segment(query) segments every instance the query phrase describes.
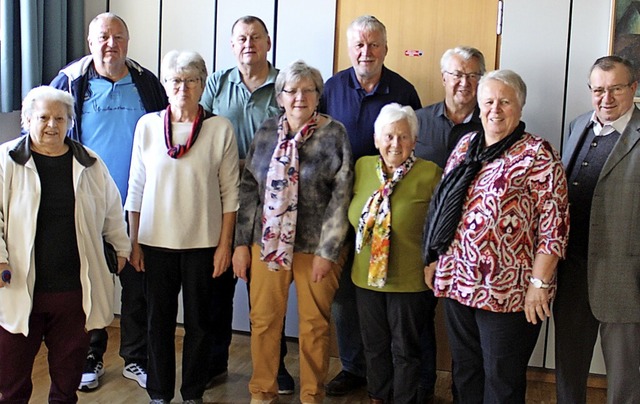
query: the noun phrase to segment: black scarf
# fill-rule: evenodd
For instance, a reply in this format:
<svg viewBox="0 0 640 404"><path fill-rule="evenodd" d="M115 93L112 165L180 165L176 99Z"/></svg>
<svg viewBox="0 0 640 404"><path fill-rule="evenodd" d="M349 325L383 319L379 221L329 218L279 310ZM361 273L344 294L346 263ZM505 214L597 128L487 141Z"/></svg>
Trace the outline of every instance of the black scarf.
<svg viewBox="0 0 640 404"><path fill-rule="evenodd" d="M443 178L435 191L431 201L427 220L425 224L424 255L424 261L427 265L437 260L438 256L445 253L453 240L456 230L462 216L462 207L466 199L468 188L484 164L492 161L501 155L524 135L525 124L521 121L513 132L498 142L486 148L484 146L485 135L483 130L478 132L471 141L464 160L447 174Z"/></svg>

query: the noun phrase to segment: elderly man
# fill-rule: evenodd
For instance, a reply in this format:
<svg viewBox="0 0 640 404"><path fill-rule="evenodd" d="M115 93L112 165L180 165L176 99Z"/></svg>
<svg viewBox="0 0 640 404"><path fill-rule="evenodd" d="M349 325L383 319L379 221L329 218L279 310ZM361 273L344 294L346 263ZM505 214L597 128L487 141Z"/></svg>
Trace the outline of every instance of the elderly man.
<svg viewBox="0 0 640 404"><path fill-rule="evenodd" d="M347 28L348 53L353 66L337 73L326 82L319 108L321 112L327 113L345 125L351 145L354 159L368 155L377 155L378 151L374 144L374 122L383 106L394 102L417 109L421 107L419 97L413 85L399 75L384 66L384 61L388 51L386 28L379 20L372 16L367 15L356 18ZM344 395L366 384L366 371L358 315L355 303L355 289L351 279L351 259L342 273L339 290L336 295L332 309L337 329L338 342L342 371L327 385L326 394L332 396Z"/></svg>
<svg viewBox="0 0 640 404"><path fill-rule="evenodd" d="M235 21L232 27L231 47L237 61L237 66L215 72L208 79L200 102L207 111L228 118L234 126L241 165L243 167L245 158L256 131L265 119L277 115L280 111L276 98L274 87L278 71L267 61L267 54L271 47L271 42L266 25L260 18L253 16L244 16ZM226 378L230 343L232 336L233 301L236 281L232 271L227 271L215 280L216 298L212 303L211 312L216 318L216 325L213 357L209 362L211 379L210 386ZM278 394L294 394L294 380L285 368L284 359L287 352L286 342L283 328L281 344L280 363L278 374Z"/></svg>
<svg viewBox="0 0 640 404"><path fill-rule="evenodd" d="M62 69L50 85L71 93L75 99L76 121L69 135L95 151L103 159L121 194L122 202L126 199L134 129L138 120L143 114L163 109L167 104L167 97L158 79L149 71L127 57L129 33L126 23L114 13L104 13L95 17L89 24L88 43L91 54L71 63ZM121 315L121 339L120 354L125 362L123 376L136 381L141 387L146 388L147 340L147 309L143 286L145 277L128 264L118 275L122 286ZM91 331L91 342L79 390L89 391L99 387L99 378L104 372L103 355L106 350L108 336L105 329Z"/></svg>
<svg viewBox="0 0 640 404"><path fill-rule="evenodd" d="M590 71L589 86L594 110L578 117L570 125L568 137L565 141L563 160L568 176L571 224L567 255L558 272L558 289L554 307L555 323L557 390L558 403L586 403L586 384L594 346L599 329L607 373L608 385L608 403L640 403L640 136L640 111L634 105L634 96L638 86L634 68L628 60L615 56L607 56L596 60Z"/></svg>
<svg viewBox="0 0 640 404"><path fill-rule="evenodd" d="M419 131L415 151L416 156L435 162L443 169L451 152L462 135L469 132L481 129L476 93L479 80L485 72L485 63L483 54L477 49L471 47L461 46L445 51L440 61L442 80L445 91L445 99L416 111L419 123Z"/></svg>

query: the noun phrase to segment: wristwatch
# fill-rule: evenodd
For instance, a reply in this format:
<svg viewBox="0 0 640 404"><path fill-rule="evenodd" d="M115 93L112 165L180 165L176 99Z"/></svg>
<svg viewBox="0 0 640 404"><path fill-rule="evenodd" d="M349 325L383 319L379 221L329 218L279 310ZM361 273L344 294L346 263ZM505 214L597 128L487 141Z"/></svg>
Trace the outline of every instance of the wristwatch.
<svg viewBox="0 0 640 404"><path fill-rule="evenodd" d="M548 283L546 283L540 279L530 276L529 280L532 285L536 288L541 289L548 289L551 285Z"/></svg>

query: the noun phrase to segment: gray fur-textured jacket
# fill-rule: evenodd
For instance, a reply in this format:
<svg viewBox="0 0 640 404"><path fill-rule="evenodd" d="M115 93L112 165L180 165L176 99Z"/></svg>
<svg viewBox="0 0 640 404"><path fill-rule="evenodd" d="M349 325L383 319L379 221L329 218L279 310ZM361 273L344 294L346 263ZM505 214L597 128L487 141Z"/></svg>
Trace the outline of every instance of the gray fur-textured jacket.
<svg viewBox="0 0 640 404"><path fill-rule="evenodd" d="M329 122L318 128L299 150L300 174L298 197L298 211L294 252L314 254L337 263L346 237L349 225L347 214L352 192L354 174L351 149L346 130L342 124L327 116ZM277 133L279 116L265 120L256 133L248 153L240 184L240 207L237 214L237 223L235 237L235 246L249 246L254 243L261 245L263 203L265 195L265 184L270 161L277 143Z"/></svg>

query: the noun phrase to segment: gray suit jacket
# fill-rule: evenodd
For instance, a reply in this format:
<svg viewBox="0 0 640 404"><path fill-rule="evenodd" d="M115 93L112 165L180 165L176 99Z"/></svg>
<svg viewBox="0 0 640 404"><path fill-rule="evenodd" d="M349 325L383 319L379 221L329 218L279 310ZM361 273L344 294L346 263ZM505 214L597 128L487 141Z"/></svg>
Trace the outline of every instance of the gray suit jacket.
<svg viewBox="0 0 640 404"><path fill-rule="evenodd" d="M600 322L640 322L640 110L635 108L631 119L606 161L600 174L594 192L590 217L588 273L589 300L593 314ZM592 112L577 117L570 125L569 133L563 152L563 163L569 172L579 151L581 141L587 133Z"/></svg>

